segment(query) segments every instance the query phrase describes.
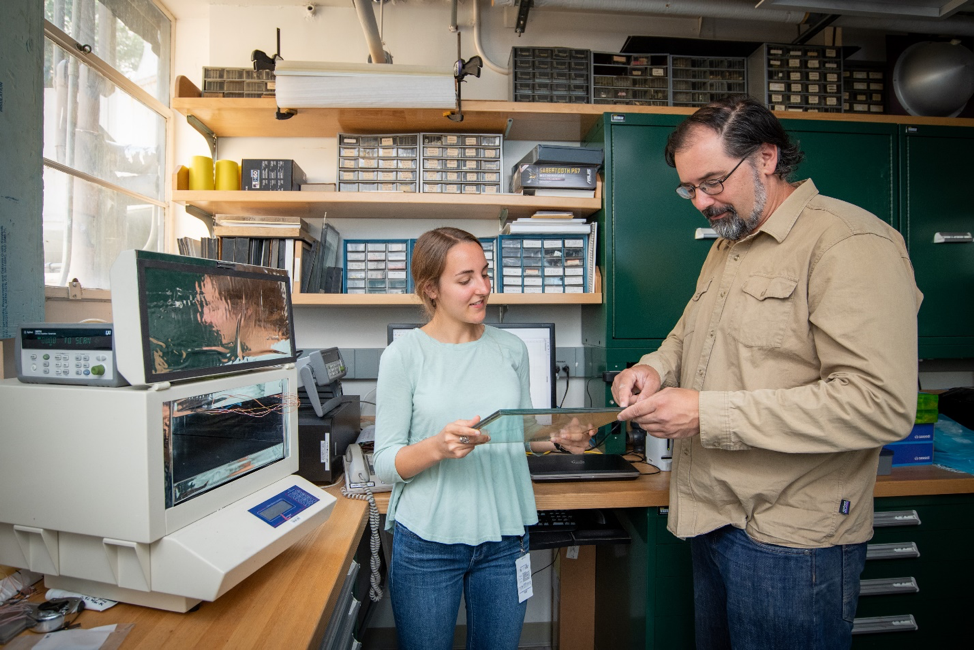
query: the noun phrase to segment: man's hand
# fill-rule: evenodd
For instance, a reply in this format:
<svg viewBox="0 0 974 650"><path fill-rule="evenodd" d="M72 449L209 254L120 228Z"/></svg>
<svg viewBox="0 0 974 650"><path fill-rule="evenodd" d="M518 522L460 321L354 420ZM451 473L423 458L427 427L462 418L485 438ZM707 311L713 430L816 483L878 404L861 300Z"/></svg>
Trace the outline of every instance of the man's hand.
<svg viewBox="0 0 974 650"><path fill-rule="evenodd" d="M570 423L557 432L551 434L551 442L561 446L565 450L573 454L582 454L590 448L590 439L597 434L597 429L590 424L580 421L577 417L573 417Z"/></svg>
<svg viewBox="0 0 974 650"><path fill-rule="evenodd" d="M613 382L611 389L613 397L617 405L624 408L648 398L659 390L661 383L661 378L655 369L647 365L639 364L620 372Z"/></svg>
<svg viewBox="0 0 974 650"><path fill-rule="evenodd" d="M666 388L637 402L622 411L618 416L620 420L629 420L637 423L647 433L659 438L685 438L699 434L699 393L693 390L678 388Z"/></svg>

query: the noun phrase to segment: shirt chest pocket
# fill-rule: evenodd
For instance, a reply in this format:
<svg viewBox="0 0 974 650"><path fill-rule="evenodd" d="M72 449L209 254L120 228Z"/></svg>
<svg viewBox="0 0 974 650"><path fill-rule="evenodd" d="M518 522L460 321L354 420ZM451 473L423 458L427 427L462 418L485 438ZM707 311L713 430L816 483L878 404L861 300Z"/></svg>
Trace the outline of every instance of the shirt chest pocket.
<svg viewBox="0 0 974 650"><path fill-rule="evenodd" d="M699 315L701 300L708 291L711 285L712 279L707 279L699 283L686 309L684 337L686 337L696 329L696 322Z"/></svg>
<svg viewBox="0 0 974 650"><path fill-rule="evenodd" d="M785 333L789 325L797 316L798 311L794 294L798 281L789 277L777 276L753 275L746 280L741 288L735 322L731 330L736 340L745 346L759 348L777 348L782 346Z"/></svg>

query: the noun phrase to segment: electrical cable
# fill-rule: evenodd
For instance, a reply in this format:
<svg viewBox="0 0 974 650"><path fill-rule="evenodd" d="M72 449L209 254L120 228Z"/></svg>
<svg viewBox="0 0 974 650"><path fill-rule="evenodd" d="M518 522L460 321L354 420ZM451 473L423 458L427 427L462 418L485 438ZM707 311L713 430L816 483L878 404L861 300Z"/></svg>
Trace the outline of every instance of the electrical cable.
<svg viewBox="0 0 974 650"><path fill-rule="evenodd" d="M559 370L559 375L561 371L565 372L566 381L566 385L564 393L558 408L562 408L567 397L568 392L570 384L570 372L568 366L564 364Z"/></svg>
<svg viewBox="0 0 974 650"><path fill-rule="evenodd" d="M549 568L553 565L555 561L553 559L552 562L545 566L535 571L533 571L531 575L533 576L536 574Z"/></svg>
<svg viewBox="0 0 974 650"><path fill-rule="evenodd" d="M363 500L367 500L369 505L369 523L371 531L370 544L370 584L369 597L372 602L379 602L384 594L381 584L381 577L379 573L380 563L379 555L380 543L379 529L380 515L371 489L365 487L365 494L349 492L346 486L340 489L341 494L347 498Z"/></svg>

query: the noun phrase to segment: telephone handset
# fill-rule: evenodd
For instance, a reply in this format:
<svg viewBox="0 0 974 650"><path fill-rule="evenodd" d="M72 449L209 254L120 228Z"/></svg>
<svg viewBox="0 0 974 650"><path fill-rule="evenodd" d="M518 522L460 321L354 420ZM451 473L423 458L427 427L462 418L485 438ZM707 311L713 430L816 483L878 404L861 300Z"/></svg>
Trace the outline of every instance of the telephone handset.
<svg viewBox="0 0 974 650"><path fill-rule="evenodd" d="M370 490L372 492L391 492L392 486L384 483L376 476L372 460L373 454L364 452L359 444L348 444L344 457L345 485L346 491L352 493L363 494Z"/></svg>

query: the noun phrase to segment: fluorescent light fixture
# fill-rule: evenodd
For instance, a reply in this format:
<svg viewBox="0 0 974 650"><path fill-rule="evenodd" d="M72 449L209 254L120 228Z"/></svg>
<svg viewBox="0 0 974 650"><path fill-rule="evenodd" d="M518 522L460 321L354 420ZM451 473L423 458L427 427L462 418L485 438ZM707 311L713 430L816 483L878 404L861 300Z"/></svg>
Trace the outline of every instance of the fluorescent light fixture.
<svg viewBox="0 0 974 650"><path fill-rule="evenodd" d="M414 66L390 64L334 63L290 61L279 60L275 67L277 105L281 108L387 107L394 108L454 108L456 103L453 67Z"/></svg>

